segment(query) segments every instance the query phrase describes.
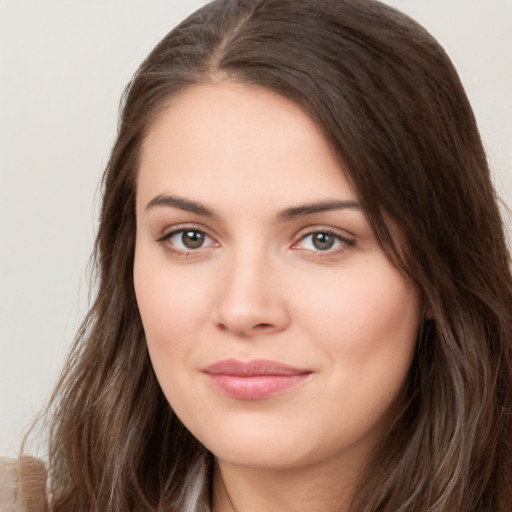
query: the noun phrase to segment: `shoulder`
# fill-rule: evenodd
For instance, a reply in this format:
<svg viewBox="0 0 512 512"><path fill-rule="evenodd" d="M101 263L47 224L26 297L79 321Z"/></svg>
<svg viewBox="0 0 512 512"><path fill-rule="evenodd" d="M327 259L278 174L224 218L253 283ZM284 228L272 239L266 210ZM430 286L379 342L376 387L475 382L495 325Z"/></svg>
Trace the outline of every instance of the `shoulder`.
<svg viewBox="0 0 512 512"><path fill-rule="evenodd" d="M24 457L17 459L0 457L0 512L47 512L46 494L45 492L46 486L46 472L44 464L41 460L31 457Z"/></svg>

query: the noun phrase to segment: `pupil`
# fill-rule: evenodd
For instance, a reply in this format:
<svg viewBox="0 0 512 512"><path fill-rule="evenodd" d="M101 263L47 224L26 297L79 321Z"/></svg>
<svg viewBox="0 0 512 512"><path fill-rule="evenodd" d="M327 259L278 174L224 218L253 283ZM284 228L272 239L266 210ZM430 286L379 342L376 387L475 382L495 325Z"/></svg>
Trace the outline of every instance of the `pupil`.
<svg viewBox="0 0 512 512"><path fill-rule="evenodd" d="M313 244L317 250L327 250L333 247L334 241L334 236L326 233L316 233L313 237Z"/></svg>
<svg viewBox="0 0 512 512"><path fill-rule="evenodd" d="M182 241L185 247L191 249L195 249L201 247L204 242L205 235L203 233L196 231L185 231L182 236Z"/></svg>

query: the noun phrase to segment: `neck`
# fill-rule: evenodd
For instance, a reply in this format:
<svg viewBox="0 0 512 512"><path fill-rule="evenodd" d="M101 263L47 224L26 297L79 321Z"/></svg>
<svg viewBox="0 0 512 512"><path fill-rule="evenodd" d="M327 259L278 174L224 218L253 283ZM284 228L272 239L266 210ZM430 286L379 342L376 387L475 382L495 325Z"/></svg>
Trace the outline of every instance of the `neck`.
<svg viewBox="0 0 512 512"><path fill-rule="evenodd" d="M356 481L361 469L348 464L340 468L339 461L333 461L333 465L323 463L321 468L313 465L290 469L276 469L243 467L216 460L214 467L212 503L212 512L281 512L285 510L296 512L348 512Z"/></svg>

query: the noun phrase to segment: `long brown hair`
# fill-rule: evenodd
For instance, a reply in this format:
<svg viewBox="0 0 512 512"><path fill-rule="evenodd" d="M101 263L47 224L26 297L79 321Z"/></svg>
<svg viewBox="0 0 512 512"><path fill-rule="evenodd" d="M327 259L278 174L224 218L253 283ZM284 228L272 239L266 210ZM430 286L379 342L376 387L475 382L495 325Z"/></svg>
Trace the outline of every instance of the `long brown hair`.
<svg viewBox="0 0 512 512"><path fill-rule="evenodd" d="M49 464L51 510L62 511L181 510L185 485L196 461L206 452L178 420L161 392L150 363L134 294L132 273L135 237L135 190L140 147L150 125L175 94L191 84L228 80L265 87L295 101L316 121L337 154L366 211L380 244L398 267L418 284L428 307L409 381L407 404L379 448L359 486L351 512L505 512L512 502L506 499L512 480L512 281L502 221L474 116L458 77L445 52L425 30L404 15L373 0L215 0L189 17L158 44L137 72L126 91L116 141L103 179L103 202L95 253L98 282L97 297L82 326L52 401ZM392 217L404 233L405 247L397 248L386 223Z"/></svg>

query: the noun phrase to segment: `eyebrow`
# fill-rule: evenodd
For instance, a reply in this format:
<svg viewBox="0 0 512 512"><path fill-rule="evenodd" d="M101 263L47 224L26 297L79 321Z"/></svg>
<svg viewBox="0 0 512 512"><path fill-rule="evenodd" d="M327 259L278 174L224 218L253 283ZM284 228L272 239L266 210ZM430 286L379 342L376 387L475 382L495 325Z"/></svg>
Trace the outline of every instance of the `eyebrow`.
<svg viewBox="0 0 512 512"><path fill-rule="evenodd" d="M338 200L327 200L298 206L294 207L288 208L279 213L277 217L279 221L284 222L293 220L298 217L320 213L335 210L351 209L352 210L363 210L362 206L357 202L352 200L346 200L342 201Z"/></svg>
<svg viewBox="0 0 512 512"><path fill-rule="evenodd" d="M162 195L158 195L151 200L145 207L146 211L158 206L172 207L176 208L199 215L210 217L217 217L214 211L204 205L194 201L176 196Z"/></svg>
<svg viewBox="0 0 512 512"><path fill-rule="evenodd" d="M358 202L351 200L327 200L325 201L315 202L288 208L278 213L277 218L278 222L287 222L303 216L311 215L328 211L348 209L355 210L363 210L362 206ZM158 195L151 200L145 207L146 211L159 206L176 208L199 215L218 219L218 215L210 208L198 202L188 199L171 195Z"/></svg>

